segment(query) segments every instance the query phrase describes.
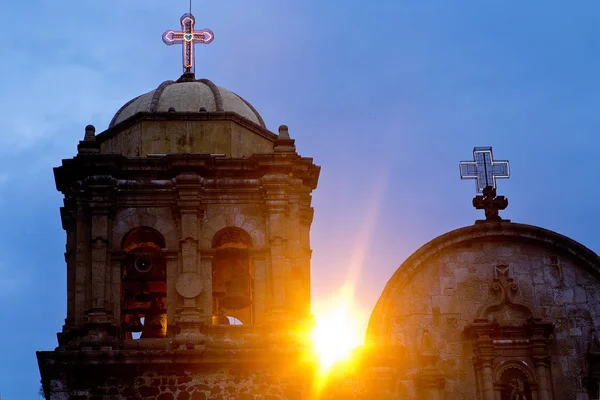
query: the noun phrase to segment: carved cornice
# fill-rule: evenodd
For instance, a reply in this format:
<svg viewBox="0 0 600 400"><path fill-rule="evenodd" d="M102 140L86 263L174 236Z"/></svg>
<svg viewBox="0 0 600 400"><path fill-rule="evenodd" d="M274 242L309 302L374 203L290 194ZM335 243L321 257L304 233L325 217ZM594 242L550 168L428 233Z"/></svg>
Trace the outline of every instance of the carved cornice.
<svg viewBox="0 0 600 400"><path fill-rule="evenodd" d="M473 344L481 349L487 349L492 350L497 340L507 340L507 344L511 343L515 346L525 345L533 349L538 356L544 355L554 329L552 324L535 318L531 318L520 325L502 325L495 321L490 321L486 319L477 319L465 328L464 332L466 337L474 340Z"/></svg>
<svg viewBox="0 0 600 400"><path fill-rule="evenodd" d="M233 112L214 111L212 112L191 112L181 113L159 112L141 112L123 121L96 135L96 142L101 143L117 135L123 131L134 125L144 121L199 121L231 121L273 142L277 140L278 136L257 124L246 119Z"/></svg>
<svg viewBox="0 0 600 400"><path fill-rule="evenodd" d="M54 169L57 189L66 194L78 185L78 180L83 182L93 175L114 177L118 182L111 183L122 191L143 189L169 191L176 183L175 178L179 176L181 184L186 183L184 178L190 174L200 177L198 183L214 189L239 188L240 184L249 187L256 187L265 183L284 183L293 187L304 185L297 190L307 194L316 187L320 171L320 166L314 165L311 158L294 157L270 154L256 154L248 158L233 158L208 154L177 154L159 155L133 159L117 154L98 154L96 155L79 155L71 159L63 160L62 165ZM264 176L276 176L275 182L270 178L263 180Z"/></svg>

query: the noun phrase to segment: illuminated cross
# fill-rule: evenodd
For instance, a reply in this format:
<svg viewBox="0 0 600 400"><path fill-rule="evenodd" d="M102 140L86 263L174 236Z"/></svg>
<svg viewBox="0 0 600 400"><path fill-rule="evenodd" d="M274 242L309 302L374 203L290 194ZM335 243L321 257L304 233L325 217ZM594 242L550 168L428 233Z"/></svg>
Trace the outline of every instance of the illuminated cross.
<svg viewBox="0 0 600 400"><path fill-rule="evenodd" d="M493 160L492 151L492 147L475 147L473 151L474 161L464 161L460 162L460 173L461 179L475 179L477 193L482 193L486 187L491 187L496 190L496 179L501 178L509 178L510 174L508 161L503 161Z"/></svg>
<svg viewBox="0 0 600 400"><path fill-rule="evenodd" d="M182 28L182 32L176 32L172 30L169 30L164 33L162 37L164 43L170 46L174 44L183 44L183 62L184 72L188 73L193 72L194 66L194 46L196 42L207 44L211 43L214 38L214 34L210 29L205 29L198 31L194 31L195 19L191 13L186 13L181 17L180 21Z"/></svg>

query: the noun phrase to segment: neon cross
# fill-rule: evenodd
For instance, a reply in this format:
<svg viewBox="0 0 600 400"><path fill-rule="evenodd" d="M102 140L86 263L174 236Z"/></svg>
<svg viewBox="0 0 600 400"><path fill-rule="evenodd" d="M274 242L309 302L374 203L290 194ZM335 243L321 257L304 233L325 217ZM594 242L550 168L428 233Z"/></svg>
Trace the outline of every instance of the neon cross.
<svg viewBox="0 0 600 400"><path fill-rule="evenodd" d="M460 162L460 173L461 179L475 179L477 193L482 193L486 187L491 187L496 190L496 179L501 178L509 178L510 174L508 161L493 160L492 151L492 147L475 147L473 151L474 161L464 161Z"/></svg>
<svg viewBox="0 0 600 400"><path fill-rule="evenodd" d="M179 19L182 27L182 32L177 32L170 30L165 32L162 37L164 43L170 46L174 44L183 44L183 65L185 72L191 72L194 67L194 44L197 42L207 44L211 43L214 38L214 34L210 29L205 29L198 31L194 31L195 19L191 13L186 13Z"/></svg>

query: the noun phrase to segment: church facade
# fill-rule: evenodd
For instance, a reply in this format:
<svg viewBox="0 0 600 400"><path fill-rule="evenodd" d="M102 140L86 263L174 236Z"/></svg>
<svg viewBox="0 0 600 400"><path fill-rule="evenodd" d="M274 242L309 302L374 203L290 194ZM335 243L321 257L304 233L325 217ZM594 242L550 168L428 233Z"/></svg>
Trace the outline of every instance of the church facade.
<svg viewBox="0 0 600 400"><path fill-rule="evenodd" d="M317 187L320 169L310 158L300 156L286 126L281 126L277 134L269 131L257 110L240 96L205 79L197 79L191 71L193 38L208 43L214 37L211 31L193 32L193 16L182 17L182 32L167 31L165 41L184 43L185 73L176 81L165 81L154 90L130 100L116 113L108 129L96 135L94 126L87 126L76 156L55 169L56 188L65 196L60 218L66 234L67 311L56 350L37 352L43 392L47 399L156 399L160 400L263 399L593 400L600 399L600 345L595 328L600 326L600 257L572 239L542 228L501 220L499 213L508 201L495 193L495 185L482 188L473 205L485 210L486 219L435 238L409 257L389 280L372 314L365 343L352 367L334 370L326 382L319 380L303 334L310 328L310 229L313 217L311 194Z"/></svg>

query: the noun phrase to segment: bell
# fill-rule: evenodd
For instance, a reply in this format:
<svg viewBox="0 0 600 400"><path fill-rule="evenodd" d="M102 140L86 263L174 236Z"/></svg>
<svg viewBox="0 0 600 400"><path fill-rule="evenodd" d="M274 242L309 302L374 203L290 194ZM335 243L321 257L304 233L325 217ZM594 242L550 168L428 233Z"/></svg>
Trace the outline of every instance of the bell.
<svg viewBox="0 0 600 400"><path fill-rule="evenodd" d="M137 333L142 332L143 326L140 320L140 317L136 315L133 315L128 323L126 323L125 329L129 332L133 333Z"/></svg>
<svg viewBox="0 0 600 400"><path fill-rule="evenodd" d="M150 315L145 315L143 328L142 330L141 339L154 338L162 338L166 337L166 315L162 314L158 314Z"/></svg>
<svg viewBox="0 0 600 400"><path fill-rule="evenodd" d="M230 322L226 315L213 315L212 318L212 324L215 325L230 325Z"/></svg>
<svg viewBox="0 0 600 400"><path fill-rule="evenodd" d="M141 286L140 292L135 294L134 297L135 301L140 302L144 302L142 303L148 302L152 300L152 297L147 283L143 283Z"/></svg>
<svg viewBox="0 0 600 400"><path fill-rule="evenodd" d="M233 310L237 310L246 308L251 304L252 300L250 294L250 274L242 272L234 274L230 280L226 284L226 291L225 296L220 299L219 304L222 308Z"/></svg>
<svg viewBox="0 0 600 400"><path fill-rule="evenodd" d="M219 286L215 285L214 284L212 293L213 297L221 299L219 298L221 298L225 297L226 293L226 290L224 285L221 286L223 287L217 287ZM217 283L219 282L215 282L213 279L213 283Z"/></svg>

